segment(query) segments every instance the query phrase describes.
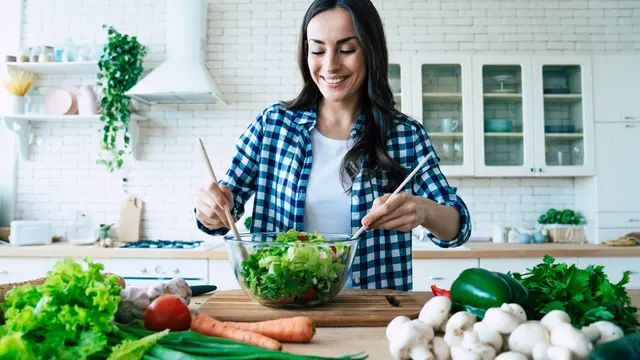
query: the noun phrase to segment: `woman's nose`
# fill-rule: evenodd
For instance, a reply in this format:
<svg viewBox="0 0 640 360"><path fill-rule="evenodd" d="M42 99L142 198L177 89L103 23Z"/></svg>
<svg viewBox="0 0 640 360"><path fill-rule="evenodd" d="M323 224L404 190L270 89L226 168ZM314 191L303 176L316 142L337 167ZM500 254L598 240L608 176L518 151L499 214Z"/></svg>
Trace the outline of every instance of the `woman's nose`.
<svg viewBox="0 0 640 360"><path fill-rule="evenodd" d="M341 65L339 57L337 53L335 52L330 52L328 57L327 55L326 59L326 63L325 65L327 69L327 71L332 72L336 72L340 70Z"/></svg>

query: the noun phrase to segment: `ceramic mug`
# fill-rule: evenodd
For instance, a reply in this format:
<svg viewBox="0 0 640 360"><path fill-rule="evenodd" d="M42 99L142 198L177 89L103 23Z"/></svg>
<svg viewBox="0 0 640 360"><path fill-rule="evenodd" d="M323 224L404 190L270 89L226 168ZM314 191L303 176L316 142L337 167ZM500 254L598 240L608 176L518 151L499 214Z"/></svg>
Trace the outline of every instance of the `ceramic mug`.
<svg viewBox="0 0 640 360"><path fill-rule="evenodd" d="M519 239L520 243L525 244L527 244L531 242L531 235L527 233L520 233Z"/></svg>
<svg viewBox="0 0 640 360"><path fill-rule="evenodd" d="M452 132L456 130L459 124L459 122L455 120L447 118L441 120L441 124L442 132L448 133Z"/></svg>

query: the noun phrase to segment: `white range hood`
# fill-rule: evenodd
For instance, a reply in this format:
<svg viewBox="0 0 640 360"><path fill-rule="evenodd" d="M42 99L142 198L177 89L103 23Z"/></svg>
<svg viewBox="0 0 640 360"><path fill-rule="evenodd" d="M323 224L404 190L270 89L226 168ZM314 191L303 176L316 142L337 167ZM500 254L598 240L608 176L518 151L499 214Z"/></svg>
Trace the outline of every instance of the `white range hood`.
<svg viewBox="0 0 640 360"><path fill-rule="evenodd" d="M166 0L166 61L152 71L124 94L147 104L204 103L211 104L220 103L227 104L205 65L204 61L205 55L203 50L206 39L207 8L202 0Z"/></svg>

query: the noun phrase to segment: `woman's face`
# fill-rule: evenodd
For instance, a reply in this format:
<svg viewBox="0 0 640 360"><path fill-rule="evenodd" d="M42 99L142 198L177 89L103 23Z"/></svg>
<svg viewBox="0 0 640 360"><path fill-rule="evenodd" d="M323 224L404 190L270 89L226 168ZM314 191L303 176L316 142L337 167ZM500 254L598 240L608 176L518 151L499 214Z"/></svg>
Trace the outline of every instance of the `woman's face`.
<svg viewBox="0 0 640 360"><path fill-rule="evenodd" d="M366 68L364 56L354 29L350 12L340 7L318 13L309 23L307 28L308 50L308 65L312 77L325 99L329 101L338 102L357 98L361 87L366 77Z"/></svg>

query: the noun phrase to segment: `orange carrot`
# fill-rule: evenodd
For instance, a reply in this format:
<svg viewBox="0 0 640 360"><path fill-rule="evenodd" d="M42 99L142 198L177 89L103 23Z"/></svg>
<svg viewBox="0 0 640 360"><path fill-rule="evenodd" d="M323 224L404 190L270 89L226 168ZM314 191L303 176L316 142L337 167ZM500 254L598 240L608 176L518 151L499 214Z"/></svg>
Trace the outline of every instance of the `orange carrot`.
<svg viewBox="0 0 640 360"><path fill-rule="evenodd" d="M282 351L282 346L280 342L264 335L234 327L209 316L200 314L193 317L191 324L191 330L198 333L209 336L223 338L253 345L272 350Z"/></svg>
<svg viewBox="0 0 640 360"><path fill-rule="evenodd" d="M311 341L315 333L315 322L310 317L302 316L254 322L224 322L227 324L241 329L250 331L264 335L276 340L284 342L294 342L305 343Z"/></svg>

